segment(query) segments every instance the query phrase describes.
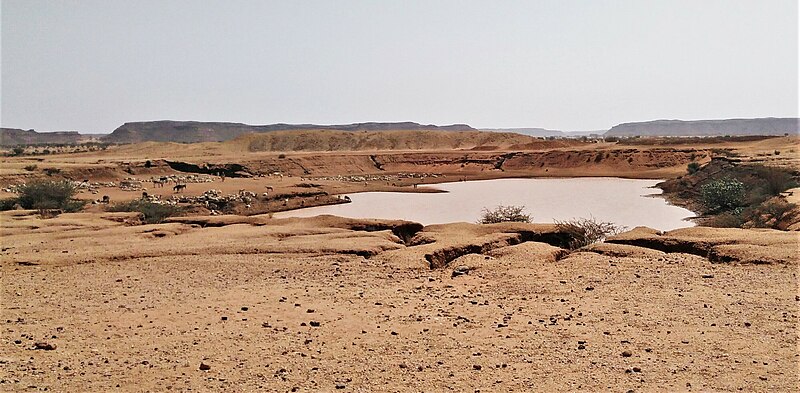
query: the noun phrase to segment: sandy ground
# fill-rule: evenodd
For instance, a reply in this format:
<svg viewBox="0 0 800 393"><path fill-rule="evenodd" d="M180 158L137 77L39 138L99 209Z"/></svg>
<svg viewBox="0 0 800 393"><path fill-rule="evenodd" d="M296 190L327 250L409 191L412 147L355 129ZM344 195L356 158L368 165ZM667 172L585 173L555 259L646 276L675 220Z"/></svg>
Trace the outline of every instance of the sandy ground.
<svg viewBox="0 0 800 393"><path fill-rule="evenodd" d="M471 224L437 225L416 232L403 223L364 222L330 217L278 220L260 216L246 218L233 216L185 218L158 225L125 225L128 214L68 213L45 221L25 212L2 213L0 391L400 391L796 391L798 387L798 234L767 230L723 230L696 228L666 233L638 229L585 250L571 253L552 245L559 235L552 225L483 226ZM703 255L726 255L728 262L714 263ZM55 350L35 349L37 343L54 345ZM453 277L460 266L469 273Z"/></svg>
<svg viewBox="0 0 800 393"><path fill-rule="evenodd" d="M403 391L800 391L798 339L798 232L694 228L663 233L639 228L579 251L563 250L564 235L552 225L498 225L453 224L424 227L404 222L350 220L328 216L306 219L272 219L267 215L175 218L159 225L138 225L134 214L105 212L96 204L86 212L43 219L28 211L0 212L0 391L131 392L182 391ZM74 178L104 181L178 173L161 163L144 169L145 160L170 159L193 163L242 164L267 174L277 170L286 175L188 184L186 195L198 195L210 188L233 194L242 189L259 193L273 186L275 194L310 191L299 183L316 183L312 189L335 195L366 191L431 191L427 184L446 181L524 176L613 176L655 178L680 176L690 161L706 162L723 148L740 155L742 160L798 168L797 138L776 138L755 142L678 145L585 144L531 151L400 151L316 153L246 153L223 144L145 144L124 146L99 153L3 158L0 187L43 176L44 168L55 168ZM386 178L364 182L327 179L333 175L395 175L402 172L448 175L415 180ZM109 195L113 201L138 198L142 193L105 188L85 198ZM148 192L170 195L172 191L148 188Z"/></svg>

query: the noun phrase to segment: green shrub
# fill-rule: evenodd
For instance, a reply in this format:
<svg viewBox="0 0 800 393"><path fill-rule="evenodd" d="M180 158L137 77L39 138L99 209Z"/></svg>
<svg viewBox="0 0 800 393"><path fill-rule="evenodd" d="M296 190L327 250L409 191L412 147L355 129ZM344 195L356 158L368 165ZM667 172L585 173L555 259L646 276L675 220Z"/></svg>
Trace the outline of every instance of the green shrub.
<svg viewBox="0 0 800 393"><path fill-rule="evenodd" d="M182 209L176 206L160 204L142 200L133 200L131 201L115 203L106 210L114 212L137 212L142 214L143 220L146 224L154 224L163 222L166 218L181 214Z"/></svg>
<svg viewBox="0 0 800 393"><path fill-rule="evenodd" d="M693 174L697 172L701 167L702 166L698 163L696 162L692 162L687 165L687 170L688 174Z"/></svg>
<svg viewBox="0 0 800 393"><path fill-rule="evenodd" d="M13 210L15 206L18 202L18 198L7 198L3 199L0 199L0 211L4 211Z"/></svg>
<svg viewBox="0 0 800 393"><path fill-rule="evenodd" d="M505 206L501 205L492 210L485 208L482 210L481 217L478 221L479 224L486 224L506 222L524 222L526 223L531 222L533 216L523 213L525 206Z"/></svg>
<svg viewBox="0 0 800 393"><path fill-rule="evenodd" d="M710 181L700 187L702 201L708 212L728 211L742 205L745 199L745 188L743 183L739 180L727 178Z"/></svg>
<svg viewBox="0 0 800 393"><path fill-rule="evenodd" d="M13 148L11 154L14 156L19 156L23 155L25 150L24 147L23 147L18 146Z"/></svg>
<svg viewBox="0 0 800 393"><path fill-rule="evenodd" d="M568 235L571 239L568 245L569 249L577 249L598 242L605 240L606 237L617 234L627 229L610 222L601 222L592 217L588 219L584 218L564 221L556 221L556 225L557 231Z"/></svg>
<svg viewBox="0 0 800 393"><path fill-rule="evenodd" d="M16 201L25 209L37 209L41 210L50 209L59 209L66 212L73 212L78 211L85 205L86 201L77 200L73 199L77 191L76 187L70 182L65 180L57 181L38 180L31 182L19 187L19 196Z"/></svg>

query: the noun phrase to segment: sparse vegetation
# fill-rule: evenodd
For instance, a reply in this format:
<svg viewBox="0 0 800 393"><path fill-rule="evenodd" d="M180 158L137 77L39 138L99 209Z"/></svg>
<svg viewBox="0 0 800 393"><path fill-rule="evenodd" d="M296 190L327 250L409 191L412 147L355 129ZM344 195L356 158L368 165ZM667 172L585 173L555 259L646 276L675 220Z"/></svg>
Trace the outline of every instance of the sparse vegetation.
<svg viewBox="0 0 800 393"><path fill-rule="evenodd" d="M598 221L593 217L589 218L574 219L563 221L556 221L556 226L558 231L569 235L571 239L568 245L570 249L576 249L605 240L606 237L618 234L627 228L615 224L611 222L606 222Z"/></svg>
<svg viewBox="0 0 800 393"><path fill-rule="evenodd" d="M733 210L735 211L724 212L717 215L709 219L706 224L712 227L725 228L741 228L747 221L742 213L740 208L739 211Z"/></svg>
<svg viewBox="0 0 800 393"><path fill-rule="evenodd" d="M482 211L480 219L478 221L479 224L488 224L506 222L523 222L528 223L532 221L532 215L524 213L525 206L505 206L501 205L491 210L485 207Z"/></svg>
<svg viewBox="0 0 800 393"><path fill-rule="evenodd" d="M778 229L778 224L789 215L795 214L797 205L776 198L767 201L752 209L749 209L746 213L746 225L751 227L762 228L769 228Z"/></svg>
<svg viewBox="0 0 800 393"><path fill-rule="evenodd" d="M700 170L701 166L698 162L692 162L687 165L687 170L688 174L693 174Z"/></svg>
<svg viewBox="0 0 800 393"><path fill-rule="evenodd" d="M142 200L133 200L131 201L115 203L106 210L114 212L136 212L141 213L143 222L150 224L162 223L166 218L179 215L182 213L182 209L176 206L166 205L151 202Z"/></svg>
<svg viewBox="0 0 800 393"><path fill-rule="evenodd" d="M703 204L706 208L707 212L711 213L728 211L741 206L745 200L745 188L743 183L737 179L727 178L712 180L701 186L700 191Z"/></svg>
<svg viewBox="0 0 800 393"><path fill-rule="evenodd" d="M43 170L46 175L49 176L53 176L58 174L62 171L60 169L56 168L44 168Z"/></svg>
<svg viewBox="0 0 800 393"><path fill-rule="evenodd" d="M784 191L797 185L793 180L790 174L786 171L779 168L769 167L761 167L757 172L759 178L765 181L765 190L769 196L773 196L778 195Z"/></svg>
<svg viewBox="0 0 800 393"><path fill-rule="evenodd" d="M33 164L23 167L27 171L31 171L31 172L36 170L37 169L37 165Z"/></svg>
<svg viewBox="0 0 800 393"><path fill-rule="evenodd" d="M16 146L18 147L14 147L11 152L11 155L16 156L20 156L24 154L25 150L25 148L20 146Z"/></svg>

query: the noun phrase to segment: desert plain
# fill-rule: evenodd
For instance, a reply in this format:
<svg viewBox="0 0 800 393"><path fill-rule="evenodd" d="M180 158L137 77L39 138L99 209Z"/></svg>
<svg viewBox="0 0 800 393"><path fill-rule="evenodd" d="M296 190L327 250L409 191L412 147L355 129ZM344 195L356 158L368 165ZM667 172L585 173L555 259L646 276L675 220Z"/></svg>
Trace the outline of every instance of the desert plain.
<svg viewBox="0 0 800 393"><path fill-rule="evenodd" d="M230 206L228 212L197 205L184 215L145 225L137 213L107 212L102 203L90 204L82 211L44 219L33 209L0 212L1 259L0 382L1 391L232 391L384 391L393 392L470 391L797 391L799 385L798 320L798 231L695 227L665 232L637 227L581 249L568 250L569 236L551 223L451 224L431 225L384 219L360 220L329 216L277 219L271 212L328 203L345 203L338 196L365 191L435 192L435 182L512 177L608 176L667 179L685 175L687 163L723 160L737 166L758 163L798 170L797 137L746 140L636 141L624 143L503 139L455 141L446 138L434 145L363 146L353 150L283 145L248 136L227 142L187 144L149 143L113 146L103 151L4 158L0 178L4 187L44 176L98 184L82 190L77 197L95 200L106 194L114 202L150 197L196 198L213 189L223 195L252 192L254 201ZM184 179L196 176L181 193L151 183L161 177ZM143 184L142 189L124 190L116 186L128 177ZM781 197L796 203L800 191L794 188Z"/></svg>

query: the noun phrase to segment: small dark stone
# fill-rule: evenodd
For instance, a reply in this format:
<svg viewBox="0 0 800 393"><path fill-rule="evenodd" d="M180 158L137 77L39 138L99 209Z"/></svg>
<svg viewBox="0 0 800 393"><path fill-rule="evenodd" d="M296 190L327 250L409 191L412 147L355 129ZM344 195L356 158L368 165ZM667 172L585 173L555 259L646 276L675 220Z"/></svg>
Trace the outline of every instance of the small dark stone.
<svg viewBox="0 0 800 393"><path fill-rule="evenodd" d="M622 357L631 357L632 355L632 353L631 352L626 350L627 351L623 351L621 354Z"/></svg>
<svg viewBox="0 0 800 393"><path fill-rule="evenodd" d="M34 344L34 348L37 350L54 350L58 347L54 344L52 344L44 342L38 342Z"/></svg>
<svg viewBox="0 0 800 393"><path fill-rule="evenodd" d="M585 345L581 345L583 344L579 345L578 345L577 349L582 350L586 349L585 348Z"/></svg>
<svg viewBox="0 0 800 393"><path fill-rule="evenodd" d="M313 313L316 311L313 309L307 309L306 312L309 313Z"/></svg>
<svg viewBox="0 0 800 393"><path fill-rule="evenodd" d="M318 327L322 324L320 322L316 321L310 321L309 324L311 327Z"/></svg>
<svg viewBox="0 0 800 393"><path fill-rule="evenodd" d="M634 367L632 368L633 372L639 373L640 371L641 373L641 368L639 367Z"/></svg>
<svg viewBox="0 0 800 393"><path fill-rule="evenodd" d="M585 290L588 291L593 291L594 289L594 287L586 287Z"/></svg>
<svg viewBox="0 0 800 393"><path fill-rule="evenodd" d="M744 326L746 327L750 327L751 325L751 323L749 322L744 322Z"/></svg>
<svg viewBox="0 0 800 393"><path fill-rule="evenodd" d="M210 370L211 368L211 366L201 362L199 368L199 370L204 371Z"/></svg>
<svg viewBox="0 0 800 393"><path fill-rule="evenodd" d="M765 376L759 376L759 379L765 381L767 380L767 377Z"/></svg>
<svg viewBox="0 0 800 393"><path fill-rule="evenodd" d="M701 277L705 279L709 279L714 278L714 275L712 274L703 274Z"/></svg>
<svg viewBox="0 0 800 393"><path fill-rule="evenodd" d="M480 365L475 364L474 366L473 364L473 369L476 370L481 370L482 368L482 366Z"/></svg>
<svg viewBox="0 0 800 393"><path fill-rule="evenodd" d="M225 321L229 319L228 318L227 316L223 316L222 315L221 320Z"/></svg>
<svg viewBox="0 0 800 393"><path fill-rule="evenodd" d="M468 266L462 265L461 265L457 267L452 271L452 277L456 277L467 274L471 270Z"/></svg>
<svg viewBox="0 0 800 393"><path fill-rule="evenodd" d="M343 384L336 384L335 387L337 389L344 389L347 387Z"/></svg>
<svg viewBox="0 0 800 393"><path fill-rule="evenodd" d="M244 306L246 307L241 307L241 310L244 311L248 311L249 309L249 307L248 307Z"/></svg>
<svg viewBox="0 0 800 393"><path fill-rule="evenodd" d="M394 331L393 330L390 334L394 336L398 335L398 333Z"/></svg>

